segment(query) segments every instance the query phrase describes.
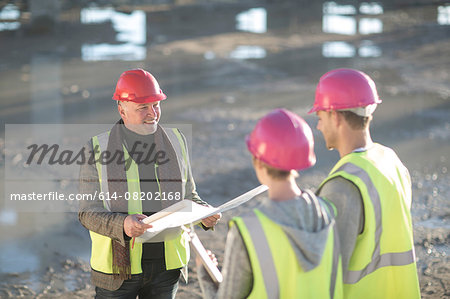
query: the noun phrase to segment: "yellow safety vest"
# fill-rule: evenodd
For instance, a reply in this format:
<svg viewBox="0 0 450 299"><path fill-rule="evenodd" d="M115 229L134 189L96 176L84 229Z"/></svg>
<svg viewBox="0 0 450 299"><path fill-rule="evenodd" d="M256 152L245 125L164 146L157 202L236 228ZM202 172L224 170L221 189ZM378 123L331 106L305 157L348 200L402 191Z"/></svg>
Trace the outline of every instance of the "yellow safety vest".
<svg viewBox="0 0 450 299"><path fill-rule="evenodd" d="M112 265L113 261L112 254L112 239L106 236L90 231L92 244L90 261L92 269L103 273L114 274ZM164 242L165 252L165 262L167 270L181 268L187 265L190 256L188 240L184 232L180 236L172 240ZM166 133L174 147L180 168L182 179L182 198L184 198L184 191L188 173L187 171L189 167L183 138L177 129L166 130ZM96 164L101 190L101 192L108 192L107 171L105 163L100 163L99 157L102 150L106 150L110 132L106 132L92 138L94 148L98 147L98 151L95 151ZM140 184L138 166L132 158L130 166L126 171L128 191L131 195L135 192L140 195ZM137 274L142 273L141 263L142 251L142 243L135 243L132 250L130 241L130 252L131 274ZM133 214L142 213L142 203L140 199L134 200L131 196L128 202L128 214ZM129 158L129 154L124 145L123 148L125 161ZM160 189L157 169L158 165L155 163L155 173L157 182ZM109 210L108 201L103 202L105 208Z"/></svg>
<svg viewBox="0 0 450 299"><path fill-rule="evenodd" d="M244 241L249 256L253 274L253 287L248 298L265 299L282 298L280 299L303 298L342 298L343 287L342 282L342 272L337 235L334 229L334 224L329 226L328 238L320 264L315 268L306 272L300 267L295 253L287 236L279 225L271 220L256 208L251 215L243 217L234 217L230 222L230 226L236 224Z"/></svg>
<svg viewBox="0 0 450 299"><path fill-rule="evenodd" d="M339 161L319 188L332 178L340 176L354 183L358 188L362 196L364 208L364 230L357 238L354 250L349 262L348 269L344 269L344 298L409 298L420 298L420 291L415 260L412 223L410 214L411 202L411 193L410 178L407 170L392 150L379 144L375 144L369 150L362 152L355 152L347 155Z"/></svg>

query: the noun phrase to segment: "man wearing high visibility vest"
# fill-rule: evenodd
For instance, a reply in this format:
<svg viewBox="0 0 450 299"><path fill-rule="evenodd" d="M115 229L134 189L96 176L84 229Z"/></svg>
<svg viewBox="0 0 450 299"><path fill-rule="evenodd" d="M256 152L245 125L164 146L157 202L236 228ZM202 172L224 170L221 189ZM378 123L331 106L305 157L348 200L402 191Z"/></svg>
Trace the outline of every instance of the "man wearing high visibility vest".
<svg viewBox="0 0 450 299"><path fill-rule="evenodd" d="M253 164L258 180L268 186L268 196L253 210L239 217L234 217L231 221L226 243L222 282L217 290L197 260L197 267L204 298L246 298L271 299L280 298L284 299L299 298L342 298L342 276L338 240L335 232L332 206L316 196L310 191L300 189L296 183L297 170L307 169L315 164L314 144L311 129L301 117L285 109L278 109L269 113L258 122L254 130L247 138L247 147L253 157Z"/></svg>
<svg viewBox="0 0 450 299"><path fill-rule="evenodd" d="M152 225L144 224L141 220L180 200L189 199L201 204L207 205L197 194L191 171L185 138L178 129L165 129L158 124L161 116L160 102L166 98L154 76L141 68L123 72L117 83L113 99L117 101L121 119L109 131L93 137L84 149L91 154L91 163L83 164L80 171L80 193L96 195L93 201L82 201L79 213L79 220L90 232L92 242L91 255L91 279L96 288L96 298L175 298L181 270L186 267L189 259L189 248L186 236L182 234L173 239L155 243L134 243L134 238L143 234ZM202 220L205 229L215 226L221 215L215 215Z"/></svg>
<svg viewBox="0 0 450 299"><path fill-rule="evenodd" d="M321 77L316 90L314 106L309 113L315 112L319 118L317 129L322 132L328 149L337 149L341 158L318 188L316 194L332 202L337 210L336 219L340 240L343 270L344 298L421 298L414 252L413 231L410 212L411 204L411 182L409 172L392 149L372 141L369 129L369 124L376 106L381 103L373 80L363 72L351 69L337 69L328 72Z"/></svg>

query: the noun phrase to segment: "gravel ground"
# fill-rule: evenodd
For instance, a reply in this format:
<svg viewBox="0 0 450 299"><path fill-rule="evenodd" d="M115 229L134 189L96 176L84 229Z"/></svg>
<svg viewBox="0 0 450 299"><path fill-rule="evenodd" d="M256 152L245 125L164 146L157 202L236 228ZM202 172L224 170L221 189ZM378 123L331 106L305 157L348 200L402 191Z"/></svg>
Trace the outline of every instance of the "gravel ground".
<svg viewBox="0 0 450 299"><path fill-rule="evenodd" d="M303 15L298 19L288 14L289 24L286 30L271 29L265 34L244 33L217 27L205 28L201 26L215 15L212 6L201 6L198 10L199 20L191 20L189 7L171 11L172 18L167 18L167 10L149 12L148 34L152 36L167 36L151 42L145 62L100 62L95 68L80 60L79 46L86 39L95 40L112 35L110 25L93 25L89 30L75 24L65 24L55 36L41 36L0 33L1 50L0 71L0 99L2 123L29 123L34 117L30 107L30 79L33 75L27 55L49 51L61 61L61 96L64 103L64 123L112 123L117 115L109 99L116 78L124 68L144 67L156 74L169 99L163 103L163 123L180 123L192 125L192 162L198 190L202 197L214 205L218 205L254 187L257 183L244 142L245 135L249 133L258 119L272 109L281 106L297 112L314 128L317 120L305 113L312 104L315 86L319 77L329 69L340 67L358 68L373 76L384 103L376 111L372 129L373 139L395 149L410 171L413 185L413 216L415 245L422 298L450 298L450 183L448 173L450 166L450 103L449 74L450 66L448 25L438 25L430 14L436 7L427 6L386 9L379 17L383 23L383 33L366 36L361 35L347 36L321 33L320 19ZM1 224L0 262L5 264L0 274L0 298L84 298L93 296L94 290L89 281L89 237L74 213L36 215L29 213L19 215L19 225ZM357 47L369 38L382 49L381 57L324 59L321 54L321 45L328 41L345 41ZM338 158L337 154L326 150L320 132L315 130L317 165L301 175L298 180L300 187L314 190ZM221 261L229 218L247 211L256 204L256 200L227 213L215 232L198 232L203 244L212 250ZM255 45L266 49L266 58L243 60L229 58L229 52L241 45ZM200 288L191 261L189 284L180 284L177 298L201 298ZM20 157L5 151L4 136L0 141L0 148L3 154L1 165L8 161L20 162ZM246 8L236 5L218 9L225 20ZM289 7L267 6L268 12L275 14L295 10ZM5 267L17 261L17 265L35 265L28 267ZM75 185L60 186L66 190L77 190ZM188 20L186 28L178 29L182 20ZM282 18L277 18L273 23L285 25ZM71 39L63 39L69 32ZM83 91L90 92L86 98Z"/></svg>

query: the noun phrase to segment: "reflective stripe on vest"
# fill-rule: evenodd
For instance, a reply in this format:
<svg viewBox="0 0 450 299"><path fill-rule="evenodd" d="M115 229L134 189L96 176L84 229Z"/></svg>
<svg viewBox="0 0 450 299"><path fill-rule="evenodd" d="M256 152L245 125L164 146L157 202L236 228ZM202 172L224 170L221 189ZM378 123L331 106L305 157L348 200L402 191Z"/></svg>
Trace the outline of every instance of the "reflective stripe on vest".
<svg viewBox="0 0 450 299"><path fill-rule="evenodd" d="M183 139L180 133L177 129L172 129L172 131L176 136L180 145L181 150L182 152L182 156L185 162L187 163L187 161L188 161L186 152L185 148L185 144ZM186 166L184 173L184 178L187 179L188 175L187 170L188 170Z"/></svg>
<svg viewBox="0 0 450 299"><path fill-rule="evenodd" d="M253 275L253 288L248 298L297 298L302 296L321 298L342 298L342 276L337 234L332 227L333 233L329 233L327 244L320 265L306 273L301 269L290 242L280 226L268 218L258 210L254 210L249 216L233 218L231 224L236 223L244 240L250 258ZM329 292L323 289L324 280L329 279ZM286 260L287 257L280 253L281 248L286 255L295 260ZM281 265L275 265L278 261Z"/></svg>
<svg viewBox="0 0 450 299"><path fill-rule="evenodd" d="M94 153L95 151L95 161L97 161L97 168L98 172L101 191L102 192L106 193L107 191L109 194L109 190L107 178L108 178L107 171L107 163L100 163L100 166L99 164L101 149L107 149L107 147L109 136L110 131L103 133L93 138L97 138L97 142L94 146L95 139L93 139ZM103 203L104 207L109 211L111 211L111 205L109 200L104 200ZM98 145L98 150L95 150L96 145L97 147Z"/></svg>
<svg viewBox="0 0 450 299"><path fill-rule="evenodd" d="M255 250L259 261L264 261L260 265L265 287L266 288L267 298L278 298L279 294L279 282L274 262L274 258L272 256L269 245L262 226L259 220L255 214L250 215L252 216L242 218L250 234L252 241L255 246Z"/></svg>
<svg viewBox="0 0 450 299"><path fill-rule="evenodd" d="M95 270L100 272L112 274L112 242L111 238L90 231L92 243L91 258L91 267ZM165 258L167 270L184 267L187 263L189 258L189 246L187 238L184 233L172 240L164 242L165 248ZM107 170L106 163L100 163L100 155L103 149L106 151L110 132L106 132L92 138L96 164L101 191L105 194L109 192L107 176ZM128 192L140 194L140 184L138 166L131 158L130 167L126 170ZM142 273L141 265L142 249L142 244L136 242L132 250L130 245L130 251L131 273L136 274ZM167 132L170 139L178 141L174 144L179 144L185 165L181 165L184 169L183 173L187 176L187 161L184 148L185 144L179 131L174 128ZM141 200L134 200L132 195L128 201L128 214L142 213L142 204ZM104 208L111 212L111 206L109 200L103 200ZM124 160L126 161L130 158L125 146L123 146ZM157 174L157 164L155 164L155 169L156 179L161 194L160 184ZM185 184L187 178L182 176L182 180ZM180 153L175 149L177 153L177 158Z"/></svg>
<svg viewBox="0 0 450 299"><path fill-rule="evenodd" d="M349 284L354 284L367 275L382 267L391 266L398 266L407 265L415 262L415 255L413 249L405 252L401 252L380 254L380 239L383 231L382 224L381 205L378 192L367 172L363 169L351 163L346 163L338 168L336 172L344 171L352 175L359 177L365 184L374 209L376 226L375 233L375 247L373 251L371 262L363 269L359 271L347 271L344 275L344 283Z"/></svg>
<svg viewBox="0 0 450 299"><path fill-rule="evenodd" d="M334 298L337 282L339 285L339 291L338 293L342 292L342 270L340 252L339 238L337 233L337 229L335 229L335 222L334 220L332 221L333 225L333 261L331 278L330 283L330 298ZM337 297L341 297L340 293ZM339 282L336 281L339 279Z"/></svg>
<svg viewBox="0 0 450 299"><path fill-rule="evenodd" d="M92 244L91 255L91 267L95 270L104 273L113 274L112 263L112 241L109 237L90 231ZM110 132L106 132L92 138L96 164L100 186L100 190L103 194L103 198L113 198L114 195L109 194L106 163L100 163L102 149L106 151ZM140 191L138 168L135 163L131 163L130 166L126 172L128 192L133 195L136 191L139 195ZM129 245L130 251L131 274L137 274L142 273L141 263L142 249L142 244L136 243L132 250L131 241ZM128 214L142 213L142 202L139 200L133 200L132 196L128 201ZM106 210L111 211L110 200L103 200L103 205ZM130 158L124 146L124 161Z"/></svg>
<svg viewBox="0 0 450 299"><path fill-rule="evenodd" d="M332 218L333 234L333 265L331 278L330 293L330 298L334 298L333 297L335 293L336 281L338 274L338 270L340 275L342 272L340 268L341 267L340 263L340 244L337 229L335 229L335 222L334 218L336 217L336 211L334 206L328 201L322 199L322 202L329 215L332 215L333 219ZM317 201L316 197L310 190L304 190L310 197L312 199ZM327 214L324 215L327 216Z"/></svg>

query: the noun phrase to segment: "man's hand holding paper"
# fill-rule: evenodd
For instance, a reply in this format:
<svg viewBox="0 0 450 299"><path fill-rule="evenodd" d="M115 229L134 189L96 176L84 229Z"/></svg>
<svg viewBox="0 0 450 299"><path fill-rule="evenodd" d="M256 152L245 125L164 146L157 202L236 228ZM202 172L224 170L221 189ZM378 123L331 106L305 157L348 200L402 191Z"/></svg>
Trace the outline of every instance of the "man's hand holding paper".
<svg viewBox="0 0 450 299"><path fill-rule="evenodd" d="M221 212L216 214L205 218L200 222L206 227L209 228L213 227L218 223L222 216Z"/></svg>
<svg viewBox="0 0 450 299"><path fill-rule="evenodd" d="M136 242L159 242L163 240L169 240L178 236L181 231L181 226L191 224L202 222L205 227L213 227L220 220L222 212L235 208L251 199L255 196L267 190L267 186L261 185L251 190L216 208L211 206L206 206L198 204L190 200L183 200L165 209L142 220L143 223L148 224L152 223L152 227L146 230L144 234L136 238Z"/></svg>
<svg viewBox="0 0 450 299"><path fill-rule="evenodd" d="M144 223L140 220L142 220L148 217L147 216L142 214L132 214L134 215L129 215L125 218L124 223L124 230L125 234L131 238L132 237L137 237L143 234L148 229L152 227L152 225Z"/></svg>

